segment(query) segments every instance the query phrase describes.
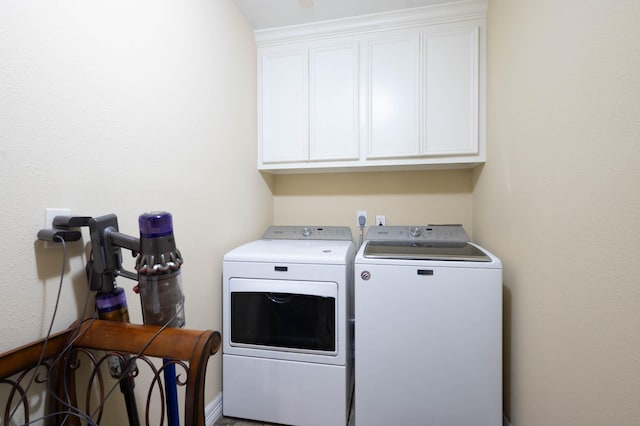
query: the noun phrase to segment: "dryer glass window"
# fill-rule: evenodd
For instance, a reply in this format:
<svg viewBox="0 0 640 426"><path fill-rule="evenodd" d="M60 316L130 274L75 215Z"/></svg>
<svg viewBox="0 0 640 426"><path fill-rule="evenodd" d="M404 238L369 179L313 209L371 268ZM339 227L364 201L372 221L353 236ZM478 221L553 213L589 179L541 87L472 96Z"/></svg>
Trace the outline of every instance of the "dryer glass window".
<svg viewBox="0 0 640 426"><path fill-rule="evenodd" d="M303 294L264 292L231 292L231 342L243 344L307 350L336 351L336 297L331 297Z"/></svg>

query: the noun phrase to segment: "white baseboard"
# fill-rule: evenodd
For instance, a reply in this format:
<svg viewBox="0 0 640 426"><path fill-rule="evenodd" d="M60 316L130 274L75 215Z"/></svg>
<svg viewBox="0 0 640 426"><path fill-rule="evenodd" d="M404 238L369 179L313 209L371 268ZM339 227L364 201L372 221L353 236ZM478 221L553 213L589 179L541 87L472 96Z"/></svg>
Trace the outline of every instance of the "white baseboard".
<svg viewBox="0 0 640 426"><path fill-rule="evenodd" d="M503 426L512 426L509 419L506 415L507 414L503 414Z"/></svg>
<svg viewBox="0 0 640 426"><path fill-rule="evenodd" d="M220 392L213 400L209 402L205 408L205 422L206 426L213 426L216 421L222 416L222 392Z"/></svg>

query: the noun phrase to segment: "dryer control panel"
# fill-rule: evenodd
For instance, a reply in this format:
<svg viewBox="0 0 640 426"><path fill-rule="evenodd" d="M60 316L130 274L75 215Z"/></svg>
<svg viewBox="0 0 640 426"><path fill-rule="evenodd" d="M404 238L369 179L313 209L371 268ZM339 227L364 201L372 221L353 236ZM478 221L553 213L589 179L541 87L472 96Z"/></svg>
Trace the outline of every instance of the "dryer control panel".
<svg viewBox="0 0 640 426"><path fill-rule="evenodd" d="M327 240L352 241L351 229L349 227L331 226L270 226L265 232L262 239L306 240Z"/></svg>

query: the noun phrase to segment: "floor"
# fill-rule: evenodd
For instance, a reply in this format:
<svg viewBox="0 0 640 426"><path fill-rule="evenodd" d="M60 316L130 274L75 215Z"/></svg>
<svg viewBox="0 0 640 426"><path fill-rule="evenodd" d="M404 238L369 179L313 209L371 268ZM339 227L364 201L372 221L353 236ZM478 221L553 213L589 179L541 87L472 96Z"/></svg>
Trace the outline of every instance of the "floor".
<svg viewBox="0 0 640 426"><path fill-rule="evenodd" d="M223 416L217 420L214 424L214 426L278 426L272 423L267 423L242 419L227 417ZM355 426L355 419L354 406L353 402L352 402L347 426Z"/></svg>

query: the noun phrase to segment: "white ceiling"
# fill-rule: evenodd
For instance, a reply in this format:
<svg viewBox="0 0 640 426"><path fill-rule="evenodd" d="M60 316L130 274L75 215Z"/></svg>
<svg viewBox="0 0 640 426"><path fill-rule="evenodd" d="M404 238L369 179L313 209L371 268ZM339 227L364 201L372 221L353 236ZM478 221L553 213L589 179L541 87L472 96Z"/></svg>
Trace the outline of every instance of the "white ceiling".
<svg viewBox="0 0 640 426"><path fill-rule="evenodd" d="M452 2L457 0L233 0L247 19L253 29L261 29L292 25L367 14Z"/></svg>

